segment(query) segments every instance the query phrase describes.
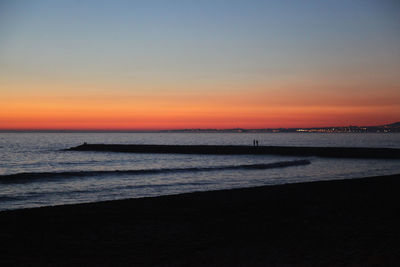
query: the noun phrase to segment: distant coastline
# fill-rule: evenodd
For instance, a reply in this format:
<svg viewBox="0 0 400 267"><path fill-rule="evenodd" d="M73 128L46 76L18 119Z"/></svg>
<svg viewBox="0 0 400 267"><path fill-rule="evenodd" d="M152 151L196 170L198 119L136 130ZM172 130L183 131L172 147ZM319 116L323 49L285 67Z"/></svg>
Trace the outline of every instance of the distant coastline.
<svg viewBox="0 0 400 267"><path fill-rule="evenodd" d="M0 129L0 133L22 133L26 132L51 133L128 133L400 133L400 122L395 122L395 123L373 126L343 126L321 127L295 128L272 128L250 129L241 128L221 129L216 129L212 128L206 129L200 128L192 129L194 128L186 129L171 129L167 130L163 129L157 130L136 130L130 129L122 130L92 129Z"/></svg>

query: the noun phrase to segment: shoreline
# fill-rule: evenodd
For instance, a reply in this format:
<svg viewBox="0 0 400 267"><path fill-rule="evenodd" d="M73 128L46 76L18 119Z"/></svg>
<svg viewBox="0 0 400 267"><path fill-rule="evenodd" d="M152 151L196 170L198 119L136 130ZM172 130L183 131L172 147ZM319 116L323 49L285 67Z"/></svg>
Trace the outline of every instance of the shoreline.
<svg viewBox="0 0 400 267"><path fill-rule="evenodd" d="M0 237L5 247L0 262L4 266L43 265L74 266L78 265L97 266L304 266L349 266L396 265L400 263L400 174L394 175L342 180L323 181L190 193L163 196L66 205L4 211L0 212Z"/></svg>
<svg viewBox="0 0 400 267"><path fill-rule="evenodd" d="M299 182L286 183L282 184L266 185L259 186L243 187L223 189L218 189L212 190L187 192L153 196L149 196L129 198L122 199L106 200L99 201L93 202L88 202L67 204L63 204L48 206L44 206L23 208L6 210L0 210L0 216L4 213L12 212L16 212L28 210L47 209L55 209L65 207L69 207L73 208L76 206L90 206L94 205L94 206L106 204L106 205L115 203L120 202L129 202L137 200L146 199L154 200L158 199L167 198L177 198L200 194L214 194L231 192L231 190L233 194L236 191L259 190L267 190L272 188L285 190L279 187L306 186L315 186L327 184L346 183L351 181L351 183L362 182L379 182L376 180L392 179L398 177L400 184L400 173L396 174L374 176L370 176L359 178L350 178L340 179L326 180L322 180ZM400 202L399 205L400 208Z"/></svg>

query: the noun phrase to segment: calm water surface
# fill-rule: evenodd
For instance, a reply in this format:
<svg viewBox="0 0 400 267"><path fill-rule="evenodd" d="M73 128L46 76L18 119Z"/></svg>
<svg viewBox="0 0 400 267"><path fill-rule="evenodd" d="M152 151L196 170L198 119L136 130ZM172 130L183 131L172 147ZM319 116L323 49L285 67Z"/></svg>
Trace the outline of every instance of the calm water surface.
<svg viewBox="0 0 400 267"><path fill-rule="evenodd" d="M253 138L259 140L260 145L378 147L400 148L400 134L357 134L267 133L263 134L213 133L29 133L0 133L0 210L97 201L138 197L163 195L187 192L312 181L320 180L343 179L400 173L400 160L348 159L336 159L308 157L312 164L282 168L256 169L220 169L220 167L239 166L254 164L264 164L305 159L300 157L267 155L189 155L167 154L145 154L63 151L63 149L84 143L153 144L173 144L242 145L252 145Z"/></svg>

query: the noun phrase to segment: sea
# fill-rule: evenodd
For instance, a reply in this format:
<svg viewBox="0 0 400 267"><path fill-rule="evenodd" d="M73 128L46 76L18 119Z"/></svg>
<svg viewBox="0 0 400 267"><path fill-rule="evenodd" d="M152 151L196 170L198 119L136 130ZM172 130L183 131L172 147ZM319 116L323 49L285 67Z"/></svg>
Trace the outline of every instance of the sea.
<svg viewBox="0 0 400 267"><path fill-rule="evenodd" d="M365 147L400 148L400 134L388 133L87 133L38 133L20 132L16 133L0 133L0 210L7 210L121 199L157 196L202 191L317 181L340 179L348 179L400 173L400 159L345 159L312 157L265 155L194 155L172 154L146 154L79 151L69 151L65 149L85 143L120 144L218 145L253 145L253 140L259 140L259 145L284 146ZM295 164L300 160L308 160L311 164ZM258 164L264 168L248 168Z"/></svg>

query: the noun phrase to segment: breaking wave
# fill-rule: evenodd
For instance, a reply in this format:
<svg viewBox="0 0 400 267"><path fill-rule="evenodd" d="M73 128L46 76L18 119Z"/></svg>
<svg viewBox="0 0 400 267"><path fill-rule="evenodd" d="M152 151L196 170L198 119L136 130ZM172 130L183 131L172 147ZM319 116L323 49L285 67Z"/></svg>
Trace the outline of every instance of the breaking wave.
<svg viewBox="0 0 400 267"><path fill-rule="evenodd" d="M311 163L309 160L295 160L291 161L283 161L271 163L259 164L235 165L204 167L178 168L141 169L139 170L118 170L86 171L77 171L55 172L29 172L5 175L0 175L0 183L23 183L44 180L68 178L81 177L101 176L108 175L135 175L154 174L169 173L192 172L218 171L231 170L259 170L303 165L307 165Z"/></svg>

